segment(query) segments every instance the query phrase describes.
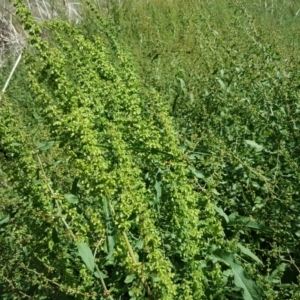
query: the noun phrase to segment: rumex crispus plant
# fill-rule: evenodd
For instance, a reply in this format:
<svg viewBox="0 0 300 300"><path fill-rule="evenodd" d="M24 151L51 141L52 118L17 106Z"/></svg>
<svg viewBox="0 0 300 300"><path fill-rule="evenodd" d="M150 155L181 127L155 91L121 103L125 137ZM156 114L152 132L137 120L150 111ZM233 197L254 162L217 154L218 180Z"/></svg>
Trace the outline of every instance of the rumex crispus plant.
<svg viewBox="0 0 300 300"><path fill-rule="evenodd" d="M17 193L17 202L10 205L2 234L5 238L4 254L5 266L1 271L1 282L7 282L3 295L9 300L12 293L18 297L44 298L107 299L198 299L213 296L215 286L222 282L219 263L206 262L210 246L220 247L224 241L222 229L214 214L214 207L207 197L203 197L194 191L192 181L188 176L189 170L164 103L155 90L143 88L132 66L91 4L87 2L105 33L90 39L86 38L81 30L65 22L55 20L38 23L31 16L23 1L14 1L18 15L29 34L29 45L24 56L24 63L31 100L36 113L35 119L17 114L15 105L7 97L3 97L5 105L1 106L1 163L9 181ZM33 131L33 126L39 126L39 133Z"/></svg>
<svg viewBox="0 0 300 300"><path fill-rule="evenodd" d="M299 239L299 205L298 196L299 160L298 156L299 82L299 47L294 29L299 27L299 15L296 1L186 1L179 4L157 0L145 2L128 1L121 5L114 1L110 11L112 23L119 28L118 39L126 42L135 54L135 61L146 84L154 86L167 101L186 157L198 178L195 182L195 188L215 203L225 229L226 239L232 244L241 243L251 249L263 264L258 261L243 262L247 269L257 280L263 288L265 297L279 299L297 299L299 292ZM241 249L236 253L245 256Z"/></svg>

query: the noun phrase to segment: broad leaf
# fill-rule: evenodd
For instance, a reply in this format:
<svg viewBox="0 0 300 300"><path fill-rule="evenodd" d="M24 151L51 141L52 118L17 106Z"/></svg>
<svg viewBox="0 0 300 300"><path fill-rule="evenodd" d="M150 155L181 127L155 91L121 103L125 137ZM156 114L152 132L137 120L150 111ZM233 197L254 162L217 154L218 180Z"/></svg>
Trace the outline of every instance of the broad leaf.
<svg viewBox="0 0 300 300"><path fill-rule="evenodd" d="M141 240L140 240L135 244L135 248L140 249L142 249L144 245L143 241Z"/></svg>
<svg viewBox="0 0 300 300"><path fill-rule="evenodd" d="M90 248L86 243L77 243L78 252L82 259L85 264L90 271L93 272L94 270L95 265L94 262L94 257Z"/></svg>
<svg viewBox="0 0 300 300"><path fill-rule="evenodd" d="M221 261L227 264L227 265L231 267L234 277L234 282L236 286L244 290L243 294L244 300L260 300L261 298L256 285L255 282L250 279L247 278L244 270L242 266L234 261L234 257L233 254L226 251L224 250L218 249L213 252L214 257L216 261Z"/></svg>
<svg viewBox="0 0 300 300"><path fill-rule="evenodd" d="M72 194L65 194L64 197L69 203L73 204L77 204L78 202L78 197Z"/></svg>
<svg viewBox="0 0 300 300"><path fill-rule="evenodd" d="M249 146L253 148L257 151L259 152L260 151L263 149L263 146L258 144L254 141L250 140L245 140L245 143L249 145Z"/></svg>
<svg viewBox="0 0 300 300"><path fill-rule="evenodd" d="M127 275L124 282L126 283L130 283L135 279L136 275L134 274L130 274L132 275Z"/></svg>

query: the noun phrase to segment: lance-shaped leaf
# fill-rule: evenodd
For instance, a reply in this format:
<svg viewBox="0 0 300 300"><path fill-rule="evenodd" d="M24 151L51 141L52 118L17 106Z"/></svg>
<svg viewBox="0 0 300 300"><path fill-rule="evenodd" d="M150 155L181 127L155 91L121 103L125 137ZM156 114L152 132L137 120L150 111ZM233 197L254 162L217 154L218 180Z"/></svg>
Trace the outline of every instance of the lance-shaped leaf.
<svg viewBox="0 0 300 300"><path fill-rule="evenodd" d="M89 246L85 243L77 243L78 253L89 270L92 272L94 271L95 264L94 261L94 257L92 252Z"/></svg>
<svg viewBox="0 0 300 300"><path fill-rule="evenodd" d="M245 276L247 276L242 266L236 262L235 262L233 254L221 249L216 249L213 253L215 260L216 261L221 261L231 267L234 277L234 282L236 286L243 289L243 294L244 300L258 300L262 299L262 298L254 281L253 281Z"/></svg>
<svg viewBox="0 0 300 300"><path fill-rule="evenodd" d="M9 222L10 218L11 217L7 216L0 221L0 225L4 224Z"/></svg>
<svg viewBox="0 0 300 300"><path fill-rule="evenodd" d="M224 212L222 208L215 205L214 208L217 213L221 216L223 217L227 224L228 222L229 224L229 219L227 214Z"/></svg>
<svg viewBox="0 0 300 300"><path fill-rule="evenodd" d="M244 254L250 257L257 262L263 265L263 262L249 249L245 247L239 243L237 244L239 245L237 245L243 254Z"/></svg>
<svg viewBox="0 0 300 300"><path fill-rule="evenodd" d="M188 168L193 174L193 175L199 179L204 179L205 177L201 172L197 171L194 167L190 166Z"/></svg>

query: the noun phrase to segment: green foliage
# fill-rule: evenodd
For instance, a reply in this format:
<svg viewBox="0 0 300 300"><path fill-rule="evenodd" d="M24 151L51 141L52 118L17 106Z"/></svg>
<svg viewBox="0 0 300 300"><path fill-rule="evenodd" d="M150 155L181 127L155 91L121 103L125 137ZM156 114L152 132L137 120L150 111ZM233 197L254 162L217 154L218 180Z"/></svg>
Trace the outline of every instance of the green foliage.
<svg viewBox="0 0 300 300"><path fill-rule="evenodd" d="M299 215L299 151L297 143L299 132L299 43L294 35L299 21L295 1L195 1L101 1L96 5L86 0L80 12L85 17L78 26L56 20L37 22L21 0L15 0L17 14L29 35L29 43L22 63L2 100L0 111L0 187L1 205L0 214L1 258L0 287L2 299L108 299L299 299Z"/></svg>
<svg viewBox="0 0 300 300"><path fill-rule="evenodd" d="M26 119L14 118L14 105L5 98L5 105L1 109L1 147L12 159L2 157L3 167L20 200L13 222L9 224L7 229L14 227L13 234L4 246L8 262L0 277L11 283L11 289L15 292L37 298L41 293L49 298L58 293L59 297L93 298L168 299L186 299L203 298L206 293L213 295L213 284L208 291L205 287L208 278L212 278L216 286L221 279L218 265L203 266L211 243L222 245L222 229L220 223L216 220L212 204L208 199L197 194L187 175L189 171L164 103L155 90L143 88L125 54L121 51L110 32L87 39L81 30L63 21L46 21L40 24L34 21L22 1L16 1L17 13L29 35L29 46L24 57L31 103L37 109L40 131L36 136L30 136L31 129ZM12 259L8 257L13 248L15 258L19 263L18 269L11 273ZM171 158L171 165L165 164ZM9 297L9 292L5 292L4 296ZM104 44L112 46L109 50Z"/></svg>
<svg viewBox="0 0 300 300"><path fill-rule="evenodd" d="M186 1L176 6L172 0L165 2L157 1L140 2L136 5L130 1L122 6L112 6L110 13L112 21L119 29L118 38L126 43L135 54L137 64L145 83L154 86L166 99L181 141L181 146L195 178L195 189L214 201L232 251L236 253L238 243L246 246L263 264L243 263L244 267L254 276L262 287L266 298L287 299L296 297L298 287L296 276L298 272L295 266L299 265L299 217L296 213L299 209L298 192L299 188L298 153L299 85L299 46L295 32L299 25L297 1L262 1L255 3L248 1ZM270 282L269 275L284 261L291 262L291 257L296 263L290 269L276 275L275 281Z"/></svg>
<svg viewBox="0 0 300 300"><path fill-rule="evenodd" d="M247 278L242 267L234 261L234 258L232 254L225 251L220 250L216 250L213 254L215 258L216 261L222 261L230 266L232 271L232 275L234 276L234 281L237 287L243 289L244 299L247 300L261 299L260 294L257 290L255 283Z"/></svg>

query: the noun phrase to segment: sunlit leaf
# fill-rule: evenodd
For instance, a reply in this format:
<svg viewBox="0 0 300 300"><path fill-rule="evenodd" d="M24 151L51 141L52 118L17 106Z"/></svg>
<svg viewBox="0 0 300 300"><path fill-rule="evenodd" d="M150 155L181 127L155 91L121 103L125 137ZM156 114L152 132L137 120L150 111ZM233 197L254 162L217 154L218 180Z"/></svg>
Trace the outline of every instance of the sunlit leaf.
<svg viewBox="0 0 300 300"><path fill-rule="evenodd" d="M140 240L136 243L135 247L138 249L142 249L144 244L142 240Z"/></svg>
<svg viewBox="0 0 300 300"><path fill-rule="evenodd" d="M73 204L77 204L78 202L78 197L72 194L65 194L64 197L69 203Z"/></svg>
<svg viewBox="0 0 300 300"><path fill-rule="evenodd" d="M134 274L130 274L132 275L127 275L124 281L126 283L130 283L135 279L136 275Z"/></svg>
<svg viewBox="0 0 300 300"><path fill-rule="evenodd" d="M245 143L256 150L258 152L262 150L263 148L263 146L258 144L254 141L250 140L245 140Z"/></svg>
<svg viewBox="0 0 300 300"><path fill-rule="evenodd" d="M221 195L216 189L212 189L213 194L217 195L217 196Z"/></svg>
<svg viewBox="0 0 300 300"><path fill-rule="evenodd" d="M77 243L78 253L89 270L92 272L94 271L94 257L92 252L89 246L85 243Z"/></svg>

